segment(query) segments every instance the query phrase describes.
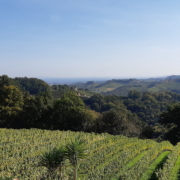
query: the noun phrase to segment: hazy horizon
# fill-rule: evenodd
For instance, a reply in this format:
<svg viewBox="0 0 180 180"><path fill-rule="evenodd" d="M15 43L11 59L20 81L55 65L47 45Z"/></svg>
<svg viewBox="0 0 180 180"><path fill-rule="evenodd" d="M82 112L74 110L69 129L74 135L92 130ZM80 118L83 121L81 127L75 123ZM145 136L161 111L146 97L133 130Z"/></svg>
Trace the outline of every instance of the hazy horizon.
<svg viewBox="0 0 180 180"><path fill-rule="evenodd" d="M99 78L105 79L110 78L121 79L126 78L124 79L129 78L161 78L175 75L173 74L169 75L153 76L138 76L140 77L136 76L123 76L119 77L109 76L89 76L85 77L87 76L71 77L61 77L55 76L57 77L49 76L10 76L7 74L0 74L2 75L6 75L10 77L10 78L21 77L33 78L46 79L77 79L79 78L84 79L82 78L86 79L97 78L101 79ZM178 74L176 75L174 76L176 76L180 75Z"/></svg>

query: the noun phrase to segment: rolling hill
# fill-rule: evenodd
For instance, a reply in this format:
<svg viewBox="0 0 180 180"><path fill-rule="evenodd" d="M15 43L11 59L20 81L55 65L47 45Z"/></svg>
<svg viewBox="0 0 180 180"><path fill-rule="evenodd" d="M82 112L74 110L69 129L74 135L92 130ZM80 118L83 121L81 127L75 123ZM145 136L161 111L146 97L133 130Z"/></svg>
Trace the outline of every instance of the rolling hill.
<svg viewBox="0 0 180 180"><path fill-rule="evenodd" d="M125 85L120 84L120 87L117 88L110 91L103 92L103 94L107 94L110 95L115 94L113 95L127 96L129 91L132 90L134 90L142 92L146 91L151 92L156 92L169 91L173 92L180 93L180 79L171 79L169 80L165 80L157 82L151 82L137 81L137 83L133 83L123 84ZM106 87L106 84L105 86L101 86L102 89Z"/></svg>

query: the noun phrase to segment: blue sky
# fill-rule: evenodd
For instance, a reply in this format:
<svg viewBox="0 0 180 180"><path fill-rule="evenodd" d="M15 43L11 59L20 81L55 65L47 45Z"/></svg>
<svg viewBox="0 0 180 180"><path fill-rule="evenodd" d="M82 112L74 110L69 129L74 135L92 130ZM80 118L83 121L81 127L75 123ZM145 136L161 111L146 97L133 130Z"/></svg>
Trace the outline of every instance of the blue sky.
<svg viewBox="0 0 180 180"><path fill-rule="evenodd" d="M167 0L105 0L14 0L0 0L0 74L6 74L11 77L113 77L151 77L169 75L179 75L180 59L180 1L176 0L171 1Z"/></svg>

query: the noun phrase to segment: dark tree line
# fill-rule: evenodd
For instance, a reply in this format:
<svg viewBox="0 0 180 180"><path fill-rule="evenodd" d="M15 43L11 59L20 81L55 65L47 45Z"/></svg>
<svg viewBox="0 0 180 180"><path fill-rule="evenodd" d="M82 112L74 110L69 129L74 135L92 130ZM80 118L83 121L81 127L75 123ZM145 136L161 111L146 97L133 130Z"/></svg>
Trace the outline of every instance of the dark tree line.
<svg viewBox="0 0 180 180"><path fill-rule="evenodd" d="M49 85L43 81L39 79L35 78L31 78L23 77L25 78L20 77L16 77L14 80L15 82L19 84L24 91L28 91L29 93L33 95L37 94L41 92L49 91L50 89Z"/></svg>
<svg viewBox="0 0 180 180"><path fill-rule="evenodd" d="M169 105L166 111L162 112L160 115L160 123L164 125L166 128L167 129L164 137L165 139L170 141L173 144L175 144L180 141L180 103L176 103L176 104Z"/></svg>
<svg viewBox="0 0 180 180"><path fill-rule="evenodd" d="M71 92L66 93L59 99L54 100L51 95L51 92L47 91L46 92L42 92L32 96L29 92L22 91L15 86L10 84L11 80L6 76L1 76L0 81L0 127L9 128L30 128L53 129L79 131L93 132L100 133L105 132L116 135L117 134L122 134L128 136L133 136L140 137L144 135L143 128L147 125L141 121L136 115L127 110L120 100L115 97L106 97L99 95L94 96L87 100L86 105L75 93ZM89 105L88 106L88 102L93 104L93 106Z"/></svg>
<svg viewBox="0 0 180 180"><path fill-rule="evenodd" d="M180 102L180 95L176 93L170 92L159 92L155 93L145 92L141 93L137 91L133 90L134 91L130 91L127 97L123 97L122 99L124 104L127 108L129 110L132 112L137 114L142 120L150 125L154 125L159 122L159 114L166 110L168 105L173 103L177 103Z"/></svg>
<svg viewBox="0 0 180 180"><path fill-rule="evenodd" d="M129 92L128 96L124 97L112 95L111 96L95 95L84 101L88 107L94 110L103 114L108 112L105 111L110 111L110 109L114 109L120 112L122 118L123 114L131 116L134 116L130 118L126 118L132 120L134 127L132 124L128 124L127 121L124 121L128 128L128 132L136 129L138 123L137 119L141 119L145 124L139 127L143 127L142 133L146 133L145 137L156 139L159 141L164 140L170 140L173 144L177 143L180 139L179 125L173 122L173 117L176 116L180 119L180 116L174 113L174 114L170 112L170 108L174 107L175 102L175 108L180 101L180 95L176 93L170 92L160 92L156 93L144 92L143 93L133 90ZM112 121L108 123L108 119L113 119L114 117L109 114L109 118L105 119L106 123L102 124L101 128L108 126L111 127L109 130L109 133L113 133L111 131L117 132L116 128L113 130ZM162 121L162 117L167 113L167 115L171 114L171 116L167 116L166 121ZM122 132L125 133L125 128ZM118 124L115 125L118 127ZM169 107L167 106L172 105ZM180 107L179 112L180 114ZM176 110L177 112L177 107Z"/></svg>

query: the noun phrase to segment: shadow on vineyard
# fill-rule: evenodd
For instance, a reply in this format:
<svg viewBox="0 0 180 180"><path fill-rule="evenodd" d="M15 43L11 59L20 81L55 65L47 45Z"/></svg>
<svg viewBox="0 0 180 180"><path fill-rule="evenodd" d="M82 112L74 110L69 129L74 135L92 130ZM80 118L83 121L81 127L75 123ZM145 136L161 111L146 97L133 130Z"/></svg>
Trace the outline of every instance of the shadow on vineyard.
<svg viewBox="0 0 180 180"><path fill-rule="evenodd" d="M157 176L156 175L156 171L159 169L163 168L164 163L165 163L168 158L168 153L158 164L155 168L153 173L149 179L147 180L158 180Z"/></svg>

